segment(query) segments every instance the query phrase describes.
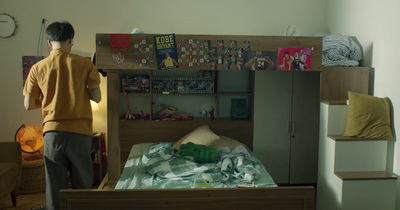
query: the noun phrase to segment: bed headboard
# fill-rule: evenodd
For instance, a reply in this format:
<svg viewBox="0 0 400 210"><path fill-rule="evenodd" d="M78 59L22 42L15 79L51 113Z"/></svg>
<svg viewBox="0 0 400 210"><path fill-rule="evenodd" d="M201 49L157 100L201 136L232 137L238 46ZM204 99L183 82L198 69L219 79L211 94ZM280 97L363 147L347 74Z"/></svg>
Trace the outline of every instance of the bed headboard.
<svg viewBox="0 0 400 210"><path fill-rule="evenodd" d="M231 121L228 123L222 120L214 121L209 120L205 121L182 121L158 121L139 120L135 121L120 121L120 138L121 160L122 161L126 160L133 145L138 143L157 142L175 142L193 130L203 125L208 125L214 133L220 136L226 136L237 140L246 145L252 150L253 144L253 124L248 121Z"/></svg>

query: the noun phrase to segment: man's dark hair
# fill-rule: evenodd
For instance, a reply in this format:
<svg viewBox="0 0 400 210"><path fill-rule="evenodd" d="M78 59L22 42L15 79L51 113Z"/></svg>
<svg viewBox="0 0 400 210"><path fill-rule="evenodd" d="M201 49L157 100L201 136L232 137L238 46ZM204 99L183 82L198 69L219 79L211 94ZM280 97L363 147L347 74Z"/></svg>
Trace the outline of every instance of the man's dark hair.
<svg viewBox="0 0 400 210"><path fill-rule="evenodd" d="M46 38L51 41L57 41L62 42L74 37L74 30L72 26L69 22L65 21L63 22L55 22L49 25L46 30Z"/></svg>

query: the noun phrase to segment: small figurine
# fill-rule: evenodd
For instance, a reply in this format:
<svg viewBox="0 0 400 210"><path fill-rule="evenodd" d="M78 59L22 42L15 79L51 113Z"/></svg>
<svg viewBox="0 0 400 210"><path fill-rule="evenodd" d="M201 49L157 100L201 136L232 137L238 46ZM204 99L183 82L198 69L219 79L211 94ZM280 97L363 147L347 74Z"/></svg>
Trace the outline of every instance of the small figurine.
<svg viewBox="0 0 400 210"><path fill-rule="evenodd" d="M203 120L207 120L207 116L208 112L205 110L204 110L200 113L202 114L202 118Z"/></svg>
<svg viewBox="0 0 400 210"><path fill-rule="evenodd" d="M211 109L209 113L210 113L210 119L213 120L214 120L214 109L212 105L211 108Z"/></svg>

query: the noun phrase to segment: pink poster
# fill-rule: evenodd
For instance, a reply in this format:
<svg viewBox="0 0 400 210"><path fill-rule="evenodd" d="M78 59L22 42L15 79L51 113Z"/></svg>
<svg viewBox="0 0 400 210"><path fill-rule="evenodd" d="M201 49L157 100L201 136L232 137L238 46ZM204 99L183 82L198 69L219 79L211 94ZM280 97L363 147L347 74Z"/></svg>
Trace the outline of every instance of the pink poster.
<svg viewBox="0 0 400 210"><path fill-rule="evenodd" d="M278 53L278 70L301 71L306 71L311 69L311 48L279 48Z"/></svg>

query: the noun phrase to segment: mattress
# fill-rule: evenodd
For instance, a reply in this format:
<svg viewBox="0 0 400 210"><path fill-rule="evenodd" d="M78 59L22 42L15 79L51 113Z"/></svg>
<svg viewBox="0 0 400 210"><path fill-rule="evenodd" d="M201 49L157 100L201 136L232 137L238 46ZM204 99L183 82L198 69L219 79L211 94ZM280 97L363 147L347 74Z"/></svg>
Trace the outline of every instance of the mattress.
<svg viewBox="0 0 400 210"><path fill-rule="evenodd" d="M251 150L244 146L239 146L232 150L227 147L219 149L219 155L215 163L195 163L192 157L183 156L179 156L173 148L174 142L163 142L161 143L144 143L133 145L121 175L116 185L115 189L165 189L209 187L216 188L256 187L275 187L277 186L265 168Z"/></svg>

